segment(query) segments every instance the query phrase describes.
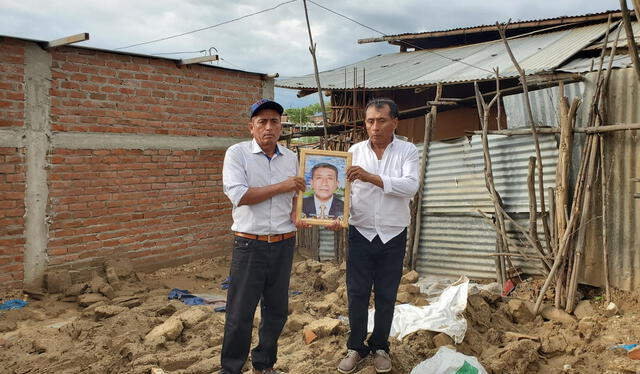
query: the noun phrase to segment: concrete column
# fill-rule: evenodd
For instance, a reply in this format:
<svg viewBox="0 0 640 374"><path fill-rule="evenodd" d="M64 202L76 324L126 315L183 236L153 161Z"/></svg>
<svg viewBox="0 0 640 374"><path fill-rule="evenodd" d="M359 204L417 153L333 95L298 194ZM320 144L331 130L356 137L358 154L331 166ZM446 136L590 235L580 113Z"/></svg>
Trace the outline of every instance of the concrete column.
<svg viewBox="0 0 640 374"><path fill-rule="evenodd" d="M25 123L24 144L26 152L25 232L24 273L24 288L39 288L43 286L44 273L48 262L47 253L48 232L47 213L48 192L47 177L47 154L50 148L50 105L51 71L52 59L50 54L34 44L26 45L25 63Z"/></svg>
<svg viewBox="0 0 640 374"><path fill-rule="evenodd" d="M272 77L264 76L264 78L262 82L262 98L267 98L272 100L274 99L275 79Z"/></svg>

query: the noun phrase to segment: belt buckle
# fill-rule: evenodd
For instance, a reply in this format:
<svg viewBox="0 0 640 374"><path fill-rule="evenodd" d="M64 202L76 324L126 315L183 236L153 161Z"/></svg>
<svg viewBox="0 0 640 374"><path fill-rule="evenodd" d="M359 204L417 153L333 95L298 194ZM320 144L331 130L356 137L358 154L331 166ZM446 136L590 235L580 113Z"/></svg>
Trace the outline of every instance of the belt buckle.
<svg viewBox="0 0 640 374"><path fill-rule="evenodd" d="M280 240L275 240L275 236L276 237L280 235L282 234L277 234L275 235L267 235L267 242L270 243L274 243L279 241ZM274 239L272 242L272 237L274 237Z"/></svg>

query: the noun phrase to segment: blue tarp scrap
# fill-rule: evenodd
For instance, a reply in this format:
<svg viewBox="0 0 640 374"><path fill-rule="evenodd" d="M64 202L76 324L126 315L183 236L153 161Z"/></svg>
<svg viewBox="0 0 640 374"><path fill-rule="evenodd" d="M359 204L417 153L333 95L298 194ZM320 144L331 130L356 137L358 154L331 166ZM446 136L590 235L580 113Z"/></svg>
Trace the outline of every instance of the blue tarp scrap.
<svg viewBox="0 0 640 374"><path fill-rule="evenodd" d="M0 310L16 310L24 308L28 303L25 301L18 299L12 299L4 302L5 303L0 304Z"/></svg>
<svg viewBox="0 0 640 374"><path fill-rule="evenodd" d="M221 284L221 289L223 290L227 290L229 288L231 281L231 279L229 275Z"/></svg>
<svg viewBox="0 0 640 374"><path fill-rule="evenodd" d="M627 351L630 351L634 349L639 345L637 344L620 344L618 345L613 346L609 349L623 349Z"/></svg>
<svg viewBox="0 0 640 374"><path fill-rule="evenodd" d="M191 294L188 290L174 288L169 292L168 299L176 299L181 301L187 305L204 305L207 303L201 298Z"/></svg>

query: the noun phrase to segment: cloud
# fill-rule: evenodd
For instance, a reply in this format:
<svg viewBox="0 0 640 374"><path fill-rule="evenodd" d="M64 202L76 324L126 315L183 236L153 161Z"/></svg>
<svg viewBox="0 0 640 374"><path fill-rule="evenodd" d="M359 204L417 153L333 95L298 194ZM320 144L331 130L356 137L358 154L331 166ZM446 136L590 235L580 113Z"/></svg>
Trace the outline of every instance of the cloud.
<svg viewBox="0 0 640 374"><path fill-rule="evenodd" d="M0 12L4 21L0 24L0 34L45 40L50 40L82 32L89 32L91 39L81 45L110 49L152 40L206 27L275 6L286 0L187 0L178 2L167 0L53 0L47 1L25 0L0 0ZM217 48L223 60L217 63L221 66L263 73L278 73L282 76L292 76L312 73L313 65L308 49L309 43L302 1L298 0L274 10L218 27L163 41L123 50L138 53L152 53L208 50L212 47ZM432 0L407 0L395 2L376 0L355 0L345 1L313 0L316 2L384 33L393 34L446 29L493 23L497 21L534 19L599 12L616 5L605 2L577 0L541 0L537 2L510 0L461 0L444 2ZM358 39L379 36L379 34L308 2L308 7L320 71L336 68L377 54L395 52L398 48L385 43L357 44ZM167 56L174 58L197 57L200 53Z"/></svg>

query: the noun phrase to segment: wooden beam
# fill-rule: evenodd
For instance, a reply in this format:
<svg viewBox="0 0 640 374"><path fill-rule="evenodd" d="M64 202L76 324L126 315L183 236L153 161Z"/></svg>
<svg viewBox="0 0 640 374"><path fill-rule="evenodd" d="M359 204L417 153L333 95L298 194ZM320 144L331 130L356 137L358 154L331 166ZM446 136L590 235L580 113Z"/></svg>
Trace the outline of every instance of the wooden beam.
<svg viewBox="0 0 640 374"><path fill-rule="evenodd" d="M207 56L203 56L194 58L187 59L183 59L178 62L179 67L180 66L198 63L217 61L219 59L218 55L211 55Z"/></svg>
<svg viewBox="0 0 640 374"><path fill-rule="evenodd" d="M574 128L573 133L585 133L589 134L613 132L618 131L629 131L640 130L640 123L632 123L628 124L620 124L588 127L584 128ZM524 135L531 134L531 129L525 128L521 129L494 130L488 132L489 134L496 135L505 135L509 136L514 135ZM538 128L538 133L545 134L553 134L560 133L560 129L556 127L550 128ZM472 131L467 131L467 133L478 134L483 133L479 130Z"/></svg>
<svg viewBox="0 0 640 374"><path fill-rule="evenodd" d="M48 41L44 47L47 48L52 48L89 40L89 33L80 33L77 34L58 39L50 41Z"/></svg>
<svg viewBox="0 0 640 374"><path fill-rule="evenodd" d="M628 49L638 81L640 82L640 60L638 56L638 51L633 31L628 9L627 8L626 0L620 0L620 4L623 18L623 24L627 38Z"/></svg>

